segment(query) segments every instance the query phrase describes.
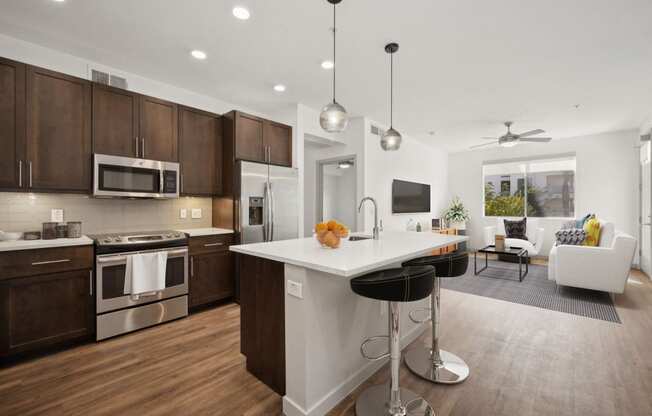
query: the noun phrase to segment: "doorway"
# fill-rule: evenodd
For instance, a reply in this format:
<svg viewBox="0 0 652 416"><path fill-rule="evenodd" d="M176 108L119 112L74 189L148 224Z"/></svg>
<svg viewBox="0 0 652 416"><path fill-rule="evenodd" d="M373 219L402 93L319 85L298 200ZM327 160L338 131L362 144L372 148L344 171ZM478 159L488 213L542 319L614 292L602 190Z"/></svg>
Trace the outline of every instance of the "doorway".
<svg viewBox="0 0 652 416"><path fill-rule="evenodd" d="M345 225L352 230L357 230L357 213L356 209L357 181L357 173L355 156L350 156L318 161L317 199L316 210L316 219L320 222L331 220L335 220Z"/></svg>
<svg viewBox="0 0 652 416"><path fill-rule="evenodd" d="M651 210L652 206L652 171L651 167L652 149L652 144L649 140L641 143L640 150L640 219L640 266L642 271L648 276L652 276L651 270L652 268L652 214Z"/></svg>

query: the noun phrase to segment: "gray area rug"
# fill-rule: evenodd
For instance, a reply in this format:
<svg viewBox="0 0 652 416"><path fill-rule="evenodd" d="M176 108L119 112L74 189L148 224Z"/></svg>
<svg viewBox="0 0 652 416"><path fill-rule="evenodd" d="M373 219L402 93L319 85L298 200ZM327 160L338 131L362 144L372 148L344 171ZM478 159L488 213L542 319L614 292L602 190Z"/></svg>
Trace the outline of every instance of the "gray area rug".
<svg viewBox="0 0 652 416"><path fill-rule="evenodd" d="M620 319L609 294L605 292L561 286L557 286L555 282L547 279L547 266L535 265L530 265L529 272L522 282L518 282L518 264L490 260L488 268L475 277L473 267L473 257L471 256L467 273L463 276L455 278L441 278L441 287L443 288L490 298L557 311L610 322L621 323ZM484 256L478 256L478 268L484 267Z"/></svg>

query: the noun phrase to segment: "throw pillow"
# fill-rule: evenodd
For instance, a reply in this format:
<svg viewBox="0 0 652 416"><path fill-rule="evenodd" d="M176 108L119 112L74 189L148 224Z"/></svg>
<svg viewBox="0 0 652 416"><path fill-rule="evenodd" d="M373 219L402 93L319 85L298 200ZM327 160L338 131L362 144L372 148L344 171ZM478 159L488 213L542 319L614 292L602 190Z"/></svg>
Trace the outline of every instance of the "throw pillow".
<svg viewBox="0 0 652 416"><path fill-rule="evenodd" d="M576 223L575 228L582 229L584 226L587 220L588 220L592 217L594 217L594 214L589 214L591 213L587 214L583 217L575 221Z"/></svg>
<svg viewBox="0 0 652 416"><path fill-rule="evenodd" d="M507 238L511 238L524 240L528 240L526 234L527 218L523 218L522 220L514 221L504 220L505 232Z"/></svg>
<svg viewBox="0 0 652 416"><path fill-rule="evenodd" d="M577 229L577 220L570 220L562 224L561 229L564 230Z"/></svg>
<svg viewBox="0 0 652 416"><path fill-rule="evenodd" d="M587 220L584 225L584 230L586 233L586 237L582 245L589 246L598 246L600 238L601 225L599 221L593 216Z"/></svg>
<svg viewBox="0 0 652 416"><path fill-rule="evenodd" d="M556 239L557 245L581 245L584 241L587 235L585 230L581 229L563 229L556 232Z"/></svg>

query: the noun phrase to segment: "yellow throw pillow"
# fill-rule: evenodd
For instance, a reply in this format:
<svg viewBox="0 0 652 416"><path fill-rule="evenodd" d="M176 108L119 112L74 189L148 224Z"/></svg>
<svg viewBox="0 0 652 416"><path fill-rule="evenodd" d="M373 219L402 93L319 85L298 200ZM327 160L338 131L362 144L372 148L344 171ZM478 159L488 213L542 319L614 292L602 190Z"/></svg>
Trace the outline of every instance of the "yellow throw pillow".
<svg viewBox="0 0 652 416"><path fill-rule="evenodd" d="M600 238L601 226L600 222L593 216L587 220L584 225L584 230L586 233L586 237L582 245L589 246L598 246Z"/></svg>

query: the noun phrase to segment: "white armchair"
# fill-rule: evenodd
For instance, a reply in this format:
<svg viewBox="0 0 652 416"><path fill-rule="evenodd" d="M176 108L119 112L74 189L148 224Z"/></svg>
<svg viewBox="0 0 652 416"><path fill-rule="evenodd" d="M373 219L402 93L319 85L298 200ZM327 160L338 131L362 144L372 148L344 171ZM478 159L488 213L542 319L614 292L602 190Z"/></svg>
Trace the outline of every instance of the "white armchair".
<svg viewBox="0 0 652 416"><path fill-rule="evenodd" d="M512 238L506 238L505 243L511 247L516 247L525 248L528 252L528 256L535 256L539 254L543 245L544 237L544 229L538 227L538 224L536 220L531 218L527 218L526 233L528 240L524 240ZM495 234L505 235L505 231L503 219L499 218L496 226L490 226L484 227L484 241L485 245L491 245L495 244Z"/></svg>
<svg viewBox="0 0 652 416"><path fill-rule="evenodd" d="M637 240L633 237L622 232L616 231L612 223L604 223L602 227L599 246L595 247L586 246L566 245L553 246L549 256L548 273L548 279L553 280L560 285L603 291L613 293L623 293L631 268L637 245Z"/></svg>

